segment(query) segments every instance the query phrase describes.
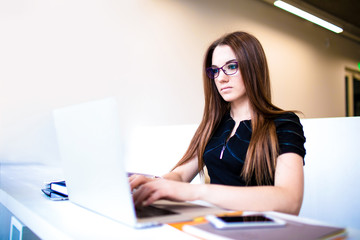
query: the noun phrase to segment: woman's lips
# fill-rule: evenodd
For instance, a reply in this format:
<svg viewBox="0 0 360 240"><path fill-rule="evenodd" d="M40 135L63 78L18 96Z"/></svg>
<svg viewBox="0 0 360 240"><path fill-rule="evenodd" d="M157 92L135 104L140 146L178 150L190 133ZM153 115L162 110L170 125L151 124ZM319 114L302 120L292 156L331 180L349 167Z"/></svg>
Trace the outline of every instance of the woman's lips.
<svg viewBox="0 0 360 240"><path fill-rule="evenodd" d="M226 87L221 88L221 92L227 91L231 89L232 88L228 86Z"/></svg>

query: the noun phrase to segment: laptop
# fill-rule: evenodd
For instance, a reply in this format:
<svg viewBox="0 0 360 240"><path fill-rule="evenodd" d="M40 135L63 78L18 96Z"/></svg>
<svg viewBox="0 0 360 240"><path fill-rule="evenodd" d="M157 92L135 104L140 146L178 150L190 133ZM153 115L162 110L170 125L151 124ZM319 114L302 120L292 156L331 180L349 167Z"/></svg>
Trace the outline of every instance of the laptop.
<svg viewBox="0 0 360 240"><path fill-rule="evenodd" d="M221 209L187 202L176 202L161 200L146 208L136 209L133 202L121 146L125 143L120 131L120 124L119 109L115 98L108 98L79 104L54 110L53 114L57 137L69 199L73 203L114 220L136 228L140 228L158 225L164 223L187 221L199 216L216 213L223 212Z"/></svg>

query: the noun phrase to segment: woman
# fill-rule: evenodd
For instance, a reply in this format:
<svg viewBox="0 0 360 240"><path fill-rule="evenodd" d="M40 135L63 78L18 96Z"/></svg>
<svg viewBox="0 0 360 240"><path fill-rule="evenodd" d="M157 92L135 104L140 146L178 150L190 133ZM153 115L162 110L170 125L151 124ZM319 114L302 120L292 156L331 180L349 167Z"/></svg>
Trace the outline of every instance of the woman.
<svg viewBox="0 0 360 240"><path fill-rule="evenodd" d="M153 179L135 175L129 178L131 189L137 189L133 195L134 201L137 206L148 205L159 199L166 199L180 201L204 200L222 208L237 210L260 211L278 211L293 214L299 214L303 197L303 168L305 151L304 146L305 139L299 119L294 113L282 110L271 103L270 81L266 58L262 46L256 38L246 32L233 32L215 41L207 50L204 61L204 77L205 105L203 118L184 156L170 173L166 174L161 178ZM212 184L188 184L198 173L201 172L206 165Z"/></svg>

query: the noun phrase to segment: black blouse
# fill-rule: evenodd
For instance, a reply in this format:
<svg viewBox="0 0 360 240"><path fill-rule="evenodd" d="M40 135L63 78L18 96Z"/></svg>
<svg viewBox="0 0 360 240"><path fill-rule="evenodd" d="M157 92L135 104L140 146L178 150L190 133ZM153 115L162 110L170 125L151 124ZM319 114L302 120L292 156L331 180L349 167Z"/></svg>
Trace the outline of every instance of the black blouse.
<svg viewBox="0 0 360 240"><path fill-rule="evenodd" d="M241 121L234 135L227 142L227 140L235 125L235 121L231 118L230 113L226 113L213 136L208 143L205 149L203 157L206 166L212 183L236 186L245 186L246 183L240 176L244 163L252 132L251 125L251 120L247 120ZM280 154L291 152L299 154L300 156L304 158L306 152L304 146L305 138L302 126L297 115L293 113L285 113L274 119L280 150ZM255 185L253 182L251 185Z"/></svg>

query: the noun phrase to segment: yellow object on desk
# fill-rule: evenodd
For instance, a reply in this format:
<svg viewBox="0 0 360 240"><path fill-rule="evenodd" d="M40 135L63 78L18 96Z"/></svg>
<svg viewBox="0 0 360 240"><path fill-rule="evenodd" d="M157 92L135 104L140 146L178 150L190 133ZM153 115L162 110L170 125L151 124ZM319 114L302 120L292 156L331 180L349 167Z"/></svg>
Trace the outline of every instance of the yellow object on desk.
<svg viewBox="0 0 360 240"><path fill-rule="evenodd" d="M182 231L183 226L186 225L193 225L198 224L205 223L209 222L204 218L206 217L198 217L196 218L191 221L179 222L173 223L169 223L168 225L173 227L181 231Z"/></svg>

